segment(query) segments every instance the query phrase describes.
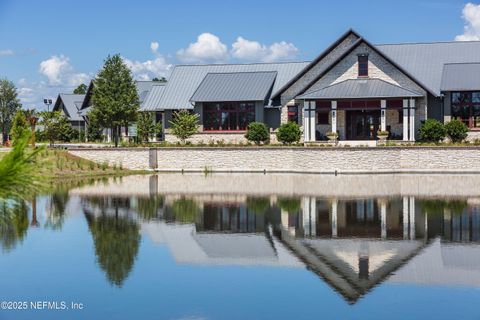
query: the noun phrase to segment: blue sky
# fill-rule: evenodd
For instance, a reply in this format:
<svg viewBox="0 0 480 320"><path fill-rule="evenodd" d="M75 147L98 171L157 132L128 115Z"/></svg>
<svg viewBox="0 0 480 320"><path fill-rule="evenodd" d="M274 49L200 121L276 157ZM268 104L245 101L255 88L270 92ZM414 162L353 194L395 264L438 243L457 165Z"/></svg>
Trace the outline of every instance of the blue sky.
<svg viewBox="0 0 480 320"><path fill-rule="evenodd" d="M374 43L449 41L459 36L464 40L480 40L480 4L459 0L396 0L290 1L230 0L214 1L130 1L110 0L102 1L18 0L0 0L0 77L7 77L17 85L23 103L29 107L42 107L41 99L45 96L53 97L60 92L68 92L79 83L88 81L97 72L107 54L120 53L126 60L137 79L146 79L155 76L168 76L173 66L180 63L257 62L310 60L349 28L353 28Z"/></svg>

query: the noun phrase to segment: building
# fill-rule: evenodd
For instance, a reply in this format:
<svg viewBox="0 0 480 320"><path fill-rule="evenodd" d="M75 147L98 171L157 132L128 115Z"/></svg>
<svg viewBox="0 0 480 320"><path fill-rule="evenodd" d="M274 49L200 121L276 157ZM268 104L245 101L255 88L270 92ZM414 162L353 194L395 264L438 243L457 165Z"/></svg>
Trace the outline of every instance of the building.
<svg viewBox="0 0 480 320"><path fill-rule="evenodd" d="M85 94L68 94L62 93L58 95L53 108L53 111L59 111L66 117L73 128L79 131L85 131L85 121L84 117L80 113L81 107L83 102L85 98Z"/></svg>
<svg viewBox="0 0 480 320"><path fill-rule="evenodd" d="M161 92L165 85L165 82L153 81L135 81L136 87L140 102L140 111L150 111L155 112L155 111L148 108L144 107L145 102L149 102L148 106L155 102L155 97ZM79 114L84 120L88 125L88 113L93 104L92 98L94 86L94 82L92 80L88 87L87 91L81 104L80 103ZM127 127L122 128L121 137L128 137L132 132L129 133L129 128ZM103 131L107 141L110 142L112 136L109 128ZM156 112L156 122L162 122L162 112ZM152 98L149 98L151 90L153 94Z"/></svg>
<svg viewBox="0 0 480 320"><path fill-rule="evenodd" d="M242 141L247 124L253 121L262 121L273 131L283 123L297 121L303 128L305 142L326 140L326 132L337 132L340 140L377 140L377 131L389 131L389 139L415 141L418 137L418 129L426 119L433 118L445 122L458 118L469 126L471 139L480 137L476 130L480 127L480 42L447 42L374 45L353 30L349 30L311 62L244 64L184 65L175 67L167 85L158 92L154 103L149 103L149 110L164 112L165 140L176 141L169 131L169 123L175 111L185 109L198 113L200 121L200 132L191 140L237 142Z"/></svg>

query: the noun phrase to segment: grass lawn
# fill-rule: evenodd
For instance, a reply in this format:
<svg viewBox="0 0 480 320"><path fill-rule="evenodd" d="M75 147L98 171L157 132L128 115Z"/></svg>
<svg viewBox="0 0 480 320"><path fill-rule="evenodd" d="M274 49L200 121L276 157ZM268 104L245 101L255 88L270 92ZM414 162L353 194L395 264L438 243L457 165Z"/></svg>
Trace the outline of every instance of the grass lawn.
<svg viewBox="0 0 480 320"><path fill-rule="evenodd" d="M126 175L132 173L129 170L118 167L110 167L107 163L100 164L71 155L66 150L45 148L47 149L40 152L36 160L37 171L40 177L49 179L66 178L70 179L75 178L101 177ZM0 152L0 160L8 153L6 152Z"/></svg>

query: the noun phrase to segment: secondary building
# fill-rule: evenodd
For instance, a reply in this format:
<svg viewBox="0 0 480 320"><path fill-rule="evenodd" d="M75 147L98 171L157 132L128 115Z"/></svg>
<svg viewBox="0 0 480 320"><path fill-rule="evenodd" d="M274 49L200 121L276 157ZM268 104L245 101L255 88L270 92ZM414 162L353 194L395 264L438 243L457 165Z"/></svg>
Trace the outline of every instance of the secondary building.
<svg viewBox="0 0 480 320"><path fill-rule="evenodd" d="M426 119L433 118L445 122L457 118L469 126L471 139L480 138L480 128L480 42L447 42L374 45L353 30L349 30L311 62L240 64L176 65L166 86L157 91L155 98L150 100L145 110L164 113L165 140L170 141L177 140L169 133L170 122L175 111L186 109L199 114L200 131L192 140L206 142L213 141L242 142L247 125L253 121L264 122L273 132L283 123L290 121L298 122L303 128L305 142L325 141L327 132L337 132L340 140L377 140L377 131L389 131L389 139L412 141L418 139L418 130Z"/></svg>

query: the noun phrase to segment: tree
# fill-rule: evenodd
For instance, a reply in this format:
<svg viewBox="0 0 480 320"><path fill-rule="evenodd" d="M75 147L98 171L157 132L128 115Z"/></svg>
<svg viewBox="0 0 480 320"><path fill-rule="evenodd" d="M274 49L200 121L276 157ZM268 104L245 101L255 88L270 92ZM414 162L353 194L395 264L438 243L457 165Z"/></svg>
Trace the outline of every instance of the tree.
<svg viewBox="0 0 480 320"><path fill-rule="evenodd" d="M50 142L50 146L53 146L55 140L59 140L62 135L69 130L70 126L67 119L62 115L60 111L54 111L50 112L48 111L44 111L40 113L41 119L40 124L44 126L44 135L46 139Z"/></svg>
<svg viewBox="0 0 480 320"><path fill-rule="evenodd" d="M180 140L183 145L187 139L198 132L198 127L199 115L191 113L186 110L182 110L173 114L173 120L169 121L172 127L171 128L173 134Z"/></svg>
<svg viewBox="0 0 480 320"><path fill-rule="evenodd" d="M458 120L453 120L449 122L445 125L446 135L447 133L447 135L453 143L457 143L461 142L465 139L467 138L469 129L468 129L467 125L462 122Z"/></svg>
<svg viewBox="0 0 480 320"><path fill-rule="evenodd" d="M297 123L293 122L289 122L285 124L282 124L278 130L277 134L277 139L284 144L287 144L298 143L301 137L301 132L300 127Z"/></svg>
<svg viewBox="0 0 480 320"><path fill-rule="evenodd" d="M119 130L121 126L126 126L130 123L135 121L139 107L139 99L135 83L130 70L119 55L117 54L112 56L108 56L102 68L95 79L92 100L94 105L88 115L90 117L94 117L98 123L102 128L110 128L112 131L115 147L118 147Z"/></svg>
<svg viewBox="0 0 480 320"><path fill-rule="evenodd" d="M252 141L256 144L259 145L261 142L266 143L268 142L270 138L269 134L268 129L264 123L258 122L251 122L247 127L247 133L245 134L245 138L250 141Z"/></svg>
<svg viewBox="0 0 480 320"><path fill-rule="evenodd" d="M161 124L155 124L155 122L153 114L149 112L142 112L138 114L137 125L137 135L140 142L148 142L152 138L161 132Z"/></svg>
<svg viewBox="0 0 480 320"><path fill-rule="evenodd" d="M164 77L159 77L161 78L155 77L151 80L153 81L156 82L167 82L166 78Z"/></svg>
<svg viewBox="0 0 480 320"><path fill-rule="evenodd" d="M23 112L25 113L26 120L30 126L31 130L31 143L34 148L35 145L36 124L38 121L38 115L35 109L27 109Z"/></svg>
<svg viewBox="0 0 480 320"><path fill-rule="evenodd" d="M20 109L15 115L10 133L11 137L13 140L13 145L15 145L19 139L26 135L30 133L30 127L28 123L27 122L24 112Z"/></svg>
<svg viewBox="0 0 480 320"><path fill-rule="evenodd" d="M110 283L121 288L125 280L129 275L133 267L138 254L141 238L139 224L131 218L118 215L118 205L114 204L107 209L116 211L116 215L110 215L106 213L106 208L101 210L101 214L97 216L87 210L84 210L89 229L94 241L95 252L99 266L105 272Z"/></svg>
<svg viewBox="0 0 480 320"><path fill-rule="evenodd" d="M86 85L82 83L78 87L74 89L73 93L76 94L86 94L88 87Z"/></svg>
<svg viewBox="0 0 480 320"><path fill-rule="evenodd" d="M21 109L21 105L19 101L17 91L15 85L10 81L6 79L2 79L0 82L0 130L2 134L2 141L5 142L8 140L8 133L10 132L13 119L17 111Z"/></svg>
<svg viewBox="0 0 480 320"><path fill-rule="evenodd" d="M420 136L421 140L428 142L432 142L437 143L445 138L446 134L445 126L440 122L438 120L432 119L427 119L420 129Z"/></svg>

